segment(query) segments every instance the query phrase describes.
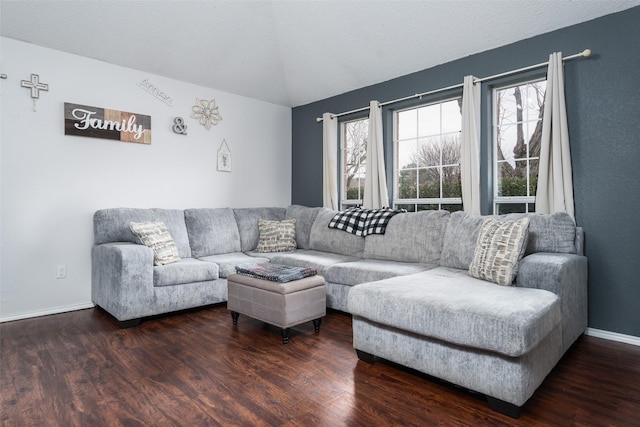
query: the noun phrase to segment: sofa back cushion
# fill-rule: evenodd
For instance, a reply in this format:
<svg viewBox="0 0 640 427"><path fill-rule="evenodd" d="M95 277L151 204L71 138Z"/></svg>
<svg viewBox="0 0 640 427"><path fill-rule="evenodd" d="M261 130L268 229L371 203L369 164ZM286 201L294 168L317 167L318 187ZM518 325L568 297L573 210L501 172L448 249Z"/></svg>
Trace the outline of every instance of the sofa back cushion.
<svg viewBox="0 0 640 427"><path fill-rule="evenodd" d="M388 223L384 234L372 234L365 237L364 257L368 259L375 259L417 263L439 264L442 250L445 231L450 215L448 211L439 210L437 211L424 211L398 214L392 217Z"/></svg>
<svg viewBox="0 0 640 427"><path fill-rule="evenodd" d="M330 229L328 226L331 219L339 212L326 208L322 208L318 213L316 218L311 228L309 239L309 248L313 250L328 252L336 254L352 256L361 258L363 257L365 238L347 232L335 229Z"/></svg>
<svg viewBox="0 0 640 427"><path fill-rule="evenodd" d="M252 251L256 249L259 239L259 233L258 222L260 219L270 221L280 221L284 219L286 210L285 208L271 207L263 207L261 208L242 208L233 210L237 225L240 237L241 249L242 252Z"/></svg>
<svg viewBox="0 0 640 427"><path fill-rule="evenodd" d="M528 217L530 221L529 226L527 247L525 251L525 256L535 252L576 253L576 227L570 216L566 213L544 214L525 214L521 213L496 216L496 218L513 220ZM480 215L472 215L459 211L452 214L445 232L444 241L440 264L443 266L468 270L474 254L478 233L485 217Z"/></svg>
<svg viewBox="0 0 640 427"><path fill-rule="evenodd" d="M480 215L470 215L462 211L458 211L451 214L450 219L445 231L440 263L443 266L468 270L473 258L478 234L485 217Z"/></svg>
<svg viewBox="0 0 640 427"><path fill-rule="evenodd" d="M574 220L566 213L559 212L552 214L510 214L498 216L500 218L513 220L522 218L526 216L530 219L528 242L525 255L540 252L561 253L576 254L576 226Z"/></svg>
<svg viewBox="0 0 640 427"><path fill-rule="evenodd" d="M160 209L156 208L152 209L130 208L110 208L96 211L93 218L94 234L94 244L99 244L115 242L125 242L138 243L139 241L130 228L130 222L144 222L153 221L158 219L164 222L176 245L180 258L191 258L191 252L188 235L185 223L184 211L177 209Z"/></svg>
<svg viewBox="0 0 640 427"><path fill-rule="evenodd" d="M188 209L184 211L185 215L185 221L192 253L193 257L197 258L225 253L240 252L241 248L240 236L233 210L230 208L202 208L198 209Z"/></svg>
<svg viewBox="0 0 640 427"><path fill-rule="evenodd" d="M296 219L296 238L297 248L302 249L310 249L310 237L311 229L318 214L322 208L318 207L309 207L297 205L289 205L286 209L285 219Z"/></svg>

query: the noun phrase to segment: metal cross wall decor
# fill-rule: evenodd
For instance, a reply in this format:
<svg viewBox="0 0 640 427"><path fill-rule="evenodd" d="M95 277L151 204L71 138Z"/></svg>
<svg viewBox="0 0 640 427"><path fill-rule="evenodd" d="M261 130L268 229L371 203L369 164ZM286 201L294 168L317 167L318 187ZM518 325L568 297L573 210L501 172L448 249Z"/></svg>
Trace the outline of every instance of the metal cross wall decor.
<svg viewBox="0 0 640 427"><path fill-rule="evenodd" d="M21 87L30 88L31 92L31 98L35 99L39 99L39 90L45 91L49 91L49 85L44 83L39 83L39 74L31 74L31 80L21 80Z"/></svg>

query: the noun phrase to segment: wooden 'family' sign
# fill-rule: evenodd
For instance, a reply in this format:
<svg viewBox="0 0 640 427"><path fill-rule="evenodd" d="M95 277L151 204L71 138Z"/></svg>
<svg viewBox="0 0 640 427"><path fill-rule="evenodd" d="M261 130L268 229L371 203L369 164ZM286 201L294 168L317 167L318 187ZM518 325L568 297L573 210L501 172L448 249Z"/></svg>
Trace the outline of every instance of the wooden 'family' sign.
<svg viewBox="0 0 640 427"><path fill-rule="evenodd" d="M64 104L65 135L74 135L117 140L127 142L132 142L146 144L151 144L151 117L144 115L101 108L69 103Z"/></svg>

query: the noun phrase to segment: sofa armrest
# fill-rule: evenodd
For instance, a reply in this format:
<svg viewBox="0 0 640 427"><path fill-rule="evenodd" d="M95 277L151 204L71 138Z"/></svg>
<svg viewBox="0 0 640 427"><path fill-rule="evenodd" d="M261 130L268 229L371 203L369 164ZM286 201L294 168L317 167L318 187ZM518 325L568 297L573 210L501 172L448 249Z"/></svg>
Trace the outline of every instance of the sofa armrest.
<svg viewBox="0 0 640 427"><path fill-rule="evenodd" d="M587 329L588 301L587 295L588 279L588 265L587 258L581 255L557 253L534 253L522 259L519 265L515 286L548 290L557 295L561 300L563 345L563 352Z"/></svg>
<svg viewBox="0 0 640 427"><path fill-rule="evenodd" d="M149 315L148 308L153 306L153 251L146 246L130 243L107 243L93 246L92 251L92 301L104 309L120 321L136 319Z"/></svg>

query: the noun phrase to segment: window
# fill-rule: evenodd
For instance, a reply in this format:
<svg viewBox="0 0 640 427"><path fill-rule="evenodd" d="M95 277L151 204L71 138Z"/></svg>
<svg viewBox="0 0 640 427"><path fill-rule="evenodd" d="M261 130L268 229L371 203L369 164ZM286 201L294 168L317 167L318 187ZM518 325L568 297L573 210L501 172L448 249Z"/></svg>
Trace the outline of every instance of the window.
<svg viewBox="0 0 640 427"><path fill-rule="evenodd" d="M462 210L460 169L461 98L441 102L395 112L395 160L394 177L395 181L394 206L412 211L432 209L442 209L453 211Z"/></svg>
<svg viewBox="0 0 640 427"><path fill-rule="evenodd" d="M493 123L494 175L494 214L501 214L515 212L533 212L535 208L535 198L537 183L540 149L544 100L546 81L535 81L512 86L493 89L494 112Z"/></svg>
<svg viewBox="0 0 640 427"><path fill-rule="evenodd" d="M369 118L345 122L341 123L341 198L340 209L345 209L351 207L362 205L366 168L366 154L368 134L368 128Z"/></svg>

